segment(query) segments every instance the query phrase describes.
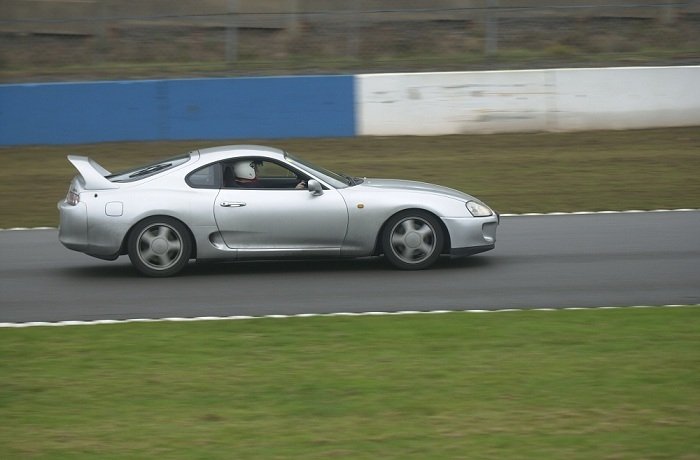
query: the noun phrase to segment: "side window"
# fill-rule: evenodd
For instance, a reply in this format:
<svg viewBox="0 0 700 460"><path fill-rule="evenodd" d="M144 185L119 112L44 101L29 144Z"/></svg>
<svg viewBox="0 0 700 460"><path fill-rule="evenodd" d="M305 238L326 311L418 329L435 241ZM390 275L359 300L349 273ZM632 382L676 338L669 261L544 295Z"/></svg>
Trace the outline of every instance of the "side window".
<svg viewBox="0 0 700 460"><path fill-rule="evenodd" d="M279 164L267 161L262 163L257 167L258 179L294 179L297 177L295 173Z"/></svg>
<svg viewBox="0 0 700 460"><path fill-rule="evenodd" d="M218 164L212 164L196 170L187 176L186 181L189 186L195 188L219 188L219 183L218 174L219 168Z"/></svg>
<svg viewBox="0 0 700 460"><path fill-rule="evenodd" d="M285 165L265 158L243 158L238 160L229 161L222 163L223 178L223 187L228 188L278 189L294 189L305 188L308 179L306 175L300 172L296 172ZM253 178L239 177L236 176L236 164L243 163L242 171L244 175L254 176Z"/></svg>

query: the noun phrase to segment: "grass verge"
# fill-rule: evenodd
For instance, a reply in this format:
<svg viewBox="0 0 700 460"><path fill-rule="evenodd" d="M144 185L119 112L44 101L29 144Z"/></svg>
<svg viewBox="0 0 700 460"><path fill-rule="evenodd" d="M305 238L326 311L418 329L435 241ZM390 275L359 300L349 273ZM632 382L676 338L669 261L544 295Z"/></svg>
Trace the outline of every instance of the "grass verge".
<svg viewBox="0 0 700 460"><path fill-rule="evenodd" d="M0 148L3 164L0 174L0 227L58 225L56 202L65 196L71 178L76 172L64 157L69 154L89 155L112 171L201 147L231 143L260 143L280 147L332 169L359 176L404 178L432 182L463 190L481 198L502 213L674 208L700 208L700 127L687 128L571 133L547 133L418 137L367 137L324 139L197 141L145 143L114 143L68 146L29 146Z"/></svg>
<svg viewBox="0 0 700 460"><path fill-rule="evenodd" d="M512 70L523 69L677 65L695 65L700 57L700 50L691 44L680 45L670 48L644 47L631 51L618 52L612 51L587 52L577 47L564 44L551 44L539 49L511 48L486 56L482 50L470 52L431 53L419 52L389 56L365 57L297 55L285 58L248 58L240 60L233 64L221 60L199 61L191 59L159 61L155 59L124 61L110 61L75 62L76 56L65 57L60 63L23 64L3 63L0 56L0 83L17 83L51 81L81 81L127 79L143 79L247 76L369 73L388 72Z"/></svg>
<svg viewBox="0 0 700 460"><path fill-rule="evenodd" d="M396 317L321 318L190 323L160 323L85 327L0 329L0 440L4 458L231 458L244 459L305 458L399 459L488 458L588 459L593 458L700 458L700 333L700 308L474 314L460 313Z"/></svg>

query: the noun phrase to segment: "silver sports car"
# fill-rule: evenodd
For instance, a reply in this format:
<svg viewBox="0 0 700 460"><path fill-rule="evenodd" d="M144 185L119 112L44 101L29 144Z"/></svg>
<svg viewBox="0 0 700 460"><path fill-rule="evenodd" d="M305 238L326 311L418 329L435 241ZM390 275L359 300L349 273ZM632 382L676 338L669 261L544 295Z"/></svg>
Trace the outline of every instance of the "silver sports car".
<svg viewBox="0 0 700 460"><path fill-rule="evenodd" d="M190 259L203 260L226 259L231 260L315 257L359 257L383 254L390 263L401 269L421 269L429 267L442 255L463 256L494 249L499 215L473 196L445 187L413 181L355 178L331 172L278 149L258 146L239 145L202 149L113 175L87 156L67 156L79 173L72 181L66 198L58 203L60 214L59 240L65 247L109 261L127 253L134 267L146 275L160 277L174 275L182 270Z"/></svg>

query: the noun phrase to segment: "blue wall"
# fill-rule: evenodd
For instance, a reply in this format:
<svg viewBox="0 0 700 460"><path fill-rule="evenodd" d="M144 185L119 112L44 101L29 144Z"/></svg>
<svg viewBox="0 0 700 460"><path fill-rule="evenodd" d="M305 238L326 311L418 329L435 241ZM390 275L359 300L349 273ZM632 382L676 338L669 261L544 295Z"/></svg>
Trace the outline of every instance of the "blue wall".
<svg viewBox="0 0 700 460"><path fill-rule="evenodd" d="M287 77L200 79L0 85L0 145L43 144L71 144L116 141L139 141L162 140L306 137L335 137L355 135L354 94L354 76L304 76Z"/></svg>

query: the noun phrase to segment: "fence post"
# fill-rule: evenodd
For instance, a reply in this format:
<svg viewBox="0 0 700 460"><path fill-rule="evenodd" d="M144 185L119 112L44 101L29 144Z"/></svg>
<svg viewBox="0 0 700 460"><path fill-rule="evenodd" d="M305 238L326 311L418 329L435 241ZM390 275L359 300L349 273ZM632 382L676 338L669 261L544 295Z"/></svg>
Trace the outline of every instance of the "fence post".
<svg viewBox="0 0 700 460"><path fill-rule="evenodd" d="M95 4L95 16L97 20L94 21L94 40L92 60L94 64L102 64L107 60L106 55L108 48L108 34L107 30L109 26L107 17L110 13L107 2L100 2L99 4Z"/></svg>
<svg viewBox="0 0 700 460"><path fill-rule="evenodd" d="M347 35L346 50L346 55L356 59L359 51L359 24L360 8L358 0L353 0L348 2L350 9L347 15L348 20L346 24ZM342 11L341 16L342 18Z"/></svg>
<svg viewBox="0 0 700 460"><path fill-rule="evenodd" d="M665 25L669 25L676 22L677 16L676 6L672 4L674 0L665 0L660 7L660 11L659 16L660 22Z"/></svg>
<svg viewBox="0 0 700 460"><path fill-rule="evenodd" d="M486 20L485 31L485 42L484 51L486 55L492 55L497 53L498 49L498 18L499 0L487 0Z"/></svg>
<svg viewBox="0 0 700 460"><path fill-rule="evenodd" d="M287 7L288 11L287 20L285 21L287 30L289 34L293 35L297 33L299 25L299 21L298 17L299 11L298 0L287 0Z"/></svg>
<svg viewBox="0 0 700 460"><path fill-rule="evenodd" d="M237 23L236 10L236 0L228 0L228 16L226 24L225 58L227 63L233 63L237 61L238 51L237 53L238 43Z"/></svg>

